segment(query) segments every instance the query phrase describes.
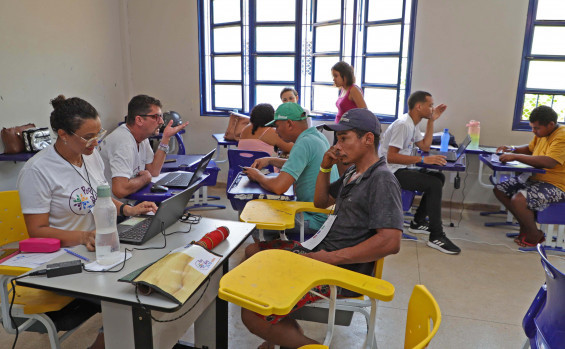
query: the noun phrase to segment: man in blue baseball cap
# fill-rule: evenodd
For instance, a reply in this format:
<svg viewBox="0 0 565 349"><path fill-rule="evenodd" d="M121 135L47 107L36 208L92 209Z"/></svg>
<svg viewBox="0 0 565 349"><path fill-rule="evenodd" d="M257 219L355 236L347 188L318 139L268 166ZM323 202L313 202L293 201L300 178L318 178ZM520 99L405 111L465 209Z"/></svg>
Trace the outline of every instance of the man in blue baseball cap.
<svg viewBox="0 0 565 349"><path fill-rule="evenodd" d="M325 152L329 147L329 143L326 137L314 128L308 128L306 113L301 106L296 103L283 103L276 109L274 120L269 125L274 125L277 133L284 141L295 143L287 159L269 157L258 159L249 167L244 169L249 179L258 183L264 188L277 194L283 194L294 184L295 195L298 201L312 202L314 197L315 185L319 167ZM325 214L304 212L305 224L305 234L312 235L318 230L327 218ZM280 168L280 174L275 177L264 175L260 170L269 165ZM278 236L278 232L265 232L266 240ZM337 179L337 172L332 178ZM254 232L254 238L259 237Z"/></svg>
<svg viewBox="0 0 565 349"><path fill-rule="evenodd" d="M303 243L292 241L272 241L249 245L246 249L247 257L261 250L274 248L289 250L303 254L308 257L371 276L374 266L374 261L399 252L403 221L403 215L399 182L387 167L385 159L378 156L379 137L381 132L380 123L373 113L366 109L353 109L345 113L338 124L324 125L326 129L336 131L338 142L324 153L317 176L314 200L315 207L327 207L335 203L335 210L315 237ZM251 332L266 340L262 347L270 347L273 343L286 347L298 347L317 342L305 335L296 321L286 316L272 315L264 317L242 308L242 320ZM322 298L309 292L298 302L293 311ZM338 161L350 165L341 178L334 180L330 177L335 173L335 165ZM315 286L314 292L329 296L329 287L325 285ZM342 289L339 294L345 296L356 296L352 292Z"/></svg>

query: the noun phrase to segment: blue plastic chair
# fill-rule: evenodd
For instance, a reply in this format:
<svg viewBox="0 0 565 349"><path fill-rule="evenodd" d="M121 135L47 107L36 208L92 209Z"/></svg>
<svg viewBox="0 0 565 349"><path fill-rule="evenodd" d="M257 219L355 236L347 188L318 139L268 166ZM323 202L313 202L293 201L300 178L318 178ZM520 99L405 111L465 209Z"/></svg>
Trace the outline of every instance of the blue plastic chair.
<svg viewBox="0 0 565 349"><path fill-rule="evenodd" d="M547 258L544 247L538 243L537 250L541 257L541 262L546 274L546 283L540 290L525 316L523 322L523 327L530 343L531 348L562 348L565 342L565 275L552 265Z"/></svg>
<svg viewBox="0 0 565 349"><path fill-rule="evenodd" d="M402 207L405 216L407 215L411 215L410 210L411 209L414 198L417 195L421 195L419 192L402 189L401 191ZM411 235L407 234L403 232L402 234L402 238L405 239L413 240L417 240L417 238ZM410 223L409 221L405 221L405 225Z"/></svg>

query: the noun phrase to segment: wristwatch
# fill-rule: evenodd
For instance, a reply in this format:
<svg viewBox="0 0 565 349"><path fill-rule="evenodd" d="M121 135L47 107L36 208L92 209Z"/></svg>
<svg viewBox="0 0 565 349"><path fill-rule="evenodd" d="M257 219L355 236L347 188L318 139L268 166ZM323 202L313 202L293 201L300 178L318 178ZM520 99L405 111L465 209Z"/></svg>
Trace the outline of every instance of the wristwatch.
<svg viewBox="0 0 565 349"><path fill-rule="evenodd" d="M160 143L159 142L158 150L162 150L163 152L168 153L169 149L169 145L168 144Z"/></svg>
<svg viewBox="0 0 565 349"><path fill-rule="evenodd" d="M119 213L120 215L125 217L126 216L124 212L124 208L126 205L132 207L133 207L133 205L129 203L124 203L120 206L119 211Z"/></svg>

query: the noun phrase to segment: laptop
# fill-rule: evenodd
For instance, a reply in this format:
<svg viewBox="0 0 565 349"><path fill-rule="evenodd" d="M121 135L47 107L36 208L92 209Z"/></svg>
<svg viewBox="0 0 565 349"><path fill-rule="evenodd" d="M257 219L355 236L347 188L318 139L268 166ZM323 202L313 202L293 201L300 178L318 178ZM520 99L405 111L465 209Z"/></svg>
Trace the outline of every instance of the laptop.
<svg viewBox="0 0 565 349"><path fill-rule="evenodd" d="M464 140L460 145L457 150L450 150L446 152L442 152L437 150L430 150L429 153L431 155L443 155L445 156L447 161L450 162L456 162L462 155L465 151L465 150L472 140L468 134L467 136Z"/></svg>
<svg viewBox="0 0 565 349"><path fill-rule="evenodd" d="M208 164L214 155L215 149L202 157L197 166L195 172L176 172L168 174L156 182L155 185L160 185L165 186L169 188L187 188L199 179L205 171Z"/></svg>
<svg viewBox="0 0 565 349"><path fill-rule="evenodd" d="M199 186L200 182L196 182L183 191L161 202L155 215L148 216L132 217L117 225L120 242L129 244L140 245L142 244L173 224L182 216L189 201Z"/></svg>

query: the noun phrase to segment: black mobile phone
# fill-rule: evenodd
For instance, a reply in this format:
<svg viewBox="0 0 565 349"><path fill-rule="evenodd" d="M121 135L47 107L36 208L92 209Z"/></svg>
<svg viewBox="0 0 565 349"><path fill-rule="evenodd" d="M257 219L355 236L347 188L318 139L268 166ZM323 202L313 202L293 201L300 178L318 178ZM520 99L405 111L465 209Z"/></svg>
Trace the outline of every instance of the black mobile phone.
<svg viewBox="0 0 565 349"><path fill-rule="evenodd" d="M241 165L237 165L239 166L241 170L245 171L246 169L246 167Z"/></svg>
<svg viewBox="0 0 565 349"><path fill-rule="evenodd" d="M176 162L176 159L167 159L163 162L166 163Z"/></svg>

